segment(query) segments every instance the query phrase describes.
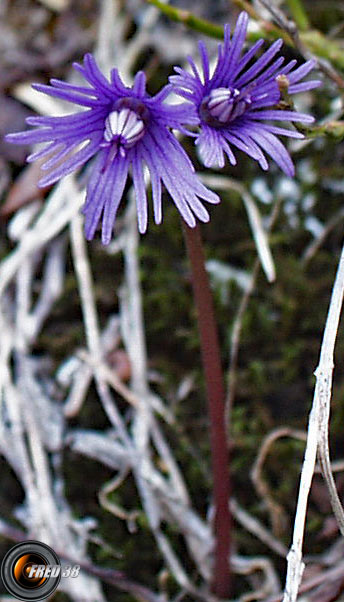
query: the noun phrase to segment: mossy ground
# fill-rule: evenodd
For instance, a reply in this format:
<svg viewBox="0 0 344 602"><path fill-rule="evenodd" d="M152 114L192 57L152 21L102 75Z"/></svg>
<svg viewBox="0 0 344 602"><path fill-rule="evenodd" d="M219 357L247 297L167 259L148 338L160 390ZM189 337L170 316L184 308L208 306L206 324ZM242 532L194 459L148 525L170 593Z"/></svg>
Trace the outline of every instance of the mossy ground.
<svg viewBox="0 0 344 602"><path fill-rule="evenodd" d="M309 216L325 225L343 205L343 146L321 138L294 154L297 170L298 200L284 198L270 240L277 276L276 281L270 285L261 271L243 319L237 370L237 384L231 420L232 458L231 468L235 496L245 509L270 526L269 516L248 475L264 437L274 429L283 426L306 430L315 380L313 374L317 364L325 320L343 237L343 221L339 221L309 262L302 261L303 253L313 238L307 226ZM179 216L169 200L165 197L163 226L150 225L148 233L140 239L140 262L149 368L152 373L160 375L151 386L172 406L176 419L176 427L163 426L187 482L195 508L204 518L211 495L210 457L206 404L189 270ZM97 533L112 550L91 543L90 552L95 563L125 571L129 577L155 588L163 566L143 513L139 514L135 531L130 533L125 523L99 507L97 495L102 485L114 475L111 471L66 449L64 460L67 498L76 516L94 516L98 522ZM207 258L250 272L254 264L256 252L244 207L239 195L229 191L223 193L221 205L211 208L211 222L202 228ZM46 355L53 359L52 373L64 358L86 343L75 279L70 260L64 290L42 332L34 350L37 355ZM289 544L304 444L291 438L283 438L275 443L267 458L264 474L276 502L283 508L287 521L279 535L285 544ZM120 255L108 256L96 240L88 245L95 281L97 302L102 326L110 314L118 311L117 291L122 279L123 265ZM342 324L337 339L331 426L331 450L333 459L342 458L344 445L344 338ZM214 283L214 294L224 367L228 366L232 328L243 292L233 280L224 299L219 286ZM329 505L319 504L317 496L311 497L305 551L312 555L330 543L319 536L325 518L330 515ZM11 508L22 501L22 491L12 471L1 461L0 514L12 521ZM109 427L92 388L81 412L69 425L102 430ZM238 167L226 167L221 173L242 182L250 190L256 178L263 175L252 161L238 152ZM303 3L309 8L314 25L325 31L337 23L332 8L334 3L319 1ZM265 546L235 524L236 551L248 556L271 554ZM126 509L140 508L134 480L130 477L109 498ZM323 92L314 92L313 113L320 117L328 113L335 91L328 85ZM257 201L261 213L267 216L278 199L279 172L274 167L265 179L274 201L268 205ZM191 375L194 385L187 399L178 402L177 391L180 381ZM181 558L186 557L181 538L169 528L169 533ZM131 597L108 588L109 598L118 602L131 602ZM160 64L150 86L154 89L170 66ZM313 174L310 182L302 176L302 162L306 158ZM314 196L312 209L307 209L303 201L310 194ZM11 248L2 238L0 253L3 257ZM0 556L10 547L7 541L0 540ZM284 563L273 557L283 576ZM167 587L172 593L175 585L168 580ZM66 598L59 593L55 599L63 602ZM184 145L194 154L189 140ZM315 482L321 487L321 479L318 475ZM237 593L243 588L240 580Z"/></svg>

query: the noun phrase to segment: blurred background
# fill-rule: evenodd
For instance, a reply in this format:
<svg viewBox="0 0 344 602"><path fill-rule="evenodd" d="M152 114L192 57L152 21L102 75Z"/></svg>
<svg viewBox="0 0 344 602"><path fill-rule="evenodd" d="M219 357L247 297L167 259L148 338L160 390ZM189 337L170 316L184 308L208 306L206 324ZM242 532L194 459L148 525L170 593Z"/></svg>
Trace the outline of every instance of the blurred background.
<svg viewBox="0 0 344 602"><path fill-rule="evenodd" d="M165 193L163 225L155 227L151 218L147 234L138 236L131 188L121 206L112 243L104 249L97 234L93 242L84 243L79 209L84 196L85 172L44 190L37 189L40 165L24 163L30 149L5 143L3 134L25 129L25 117L36 114L52 114L73 109L31 90L31 82L47 83L50 77L76 82L71 63L81 61L85 52L93 52L106 75L116 65L128 82L138 69L146 70L149 93L155 93L172 73L174 65L185 65L187 54L197 55L197 41L203 38L215 58L218 40L180 22L186 13L174 12L175 20L144 0L1 0L0 9L0 369L1 384L0 439L0 557L23 537L41 540L87 567L77 580L65 579L52 599L61 601L210 600L212 498L208 420L190 275L178 212ZM208 185L221 195L222 204L210 208L211 222L202 228L221 341L222 357L228 391L228 426L233 484L234 600L277 600L284 584L287 551L291 539L298 487L322 335L343 238L343 167L344 3L329 0L275 1L264 7L259 1L172 0L170 5L217 25L234 22L242 7L250 10L249 43L263 36L267 47L281 29L287 37L282 53L288 59L320 58L321 88L296 97L296 109L313 114L321 127L308 140L287 142L296 167L295 179L286 178L274 164L266 174L244 154L237 151L238 165L204 173L190 138L182 142ZM318 470L311 489L305 541L306 579L324 574L318 586L310 587L303 600L324 602L343 599L344 570L334 579L326 579L326 569L341 564L344 548L331 508L326 486ZM344 336L340 327L337 339L331 421L331 451L340 498L344 492ZM263 226L271 229L269 243L276 270L276 281L269 283L260 265L246 209L250 202L260 214ZM295 22L300 35L290 38L290 22ZM99 573L100 567L121 573ZM9 599L2 588L0 601Z"/></svg>

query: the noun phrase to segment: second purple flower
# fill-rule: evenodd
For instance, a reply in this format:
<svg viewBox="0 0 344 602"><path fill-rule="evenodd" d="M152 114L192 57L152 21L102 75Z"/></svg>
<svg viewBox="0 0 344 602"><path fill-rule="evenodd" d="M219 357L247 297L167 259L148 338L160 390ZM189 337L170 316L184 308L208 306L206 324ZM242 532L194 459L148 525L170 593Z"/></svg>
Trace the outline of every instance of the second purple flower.
<svg viewBox="0 0 344 602"><path fill-rule="evenodd" d="M311 116L293 111L280 109L277 105L281 98L281 94L278 83L278 76L286 76L289 83L288 93L291 95L318 87L322 83L316 80L299 83L315 67L315 61L308 61L295 70L296 61L292 60L284 66L284 57L275 58L282 45L282 40L278 40L254 63L254 57L265 41L259 40L241 57L249 19L247 13L242 12L239 16L233 36L230 35L230 25L225 26L224 43L219 45L217 64L211 75L207 50L203 42L198 42L203 67L199 72L192 58L188 58L192 70L191 74L179 67L174 68L177 74L169 78L176 92L190 102L198 121L200 132L196 137L202 161L208 167L214 166L223 167L225 163L225 153L233 166L236 162L233 147L242 151L257 161L264 170L269 169L265 153L271 157L288 176L294 175L294 167L288 152L276 135L281 135L296 138L303 138L302 134L294 130L284 128L268 123L272 121L301 122L308 124L314 121Z"/></svg>

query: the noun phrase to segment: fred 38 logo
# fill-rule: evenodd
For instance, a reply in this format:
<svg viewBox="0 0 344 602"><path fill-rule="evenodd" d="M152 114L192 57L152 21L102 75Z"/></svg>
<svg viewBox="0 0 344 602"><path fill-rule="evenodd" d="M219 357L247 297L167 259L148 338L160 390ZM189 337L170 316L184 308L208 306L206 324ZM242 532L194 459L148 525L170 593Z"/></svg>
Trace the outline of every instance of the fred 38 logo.
<svg viewBox="0 0 344 602"><path fill-rule="evenodd" d="M33 602L46 599L55 591L60 581L61 577L77 577L80 570L80 565L66 566L61 566L60 560L55 552L48 546L42 542L34 541L27 541L18 544L9 550L2 562L1 567L1 578L6 589L10 594L20 600Z"/></svg>

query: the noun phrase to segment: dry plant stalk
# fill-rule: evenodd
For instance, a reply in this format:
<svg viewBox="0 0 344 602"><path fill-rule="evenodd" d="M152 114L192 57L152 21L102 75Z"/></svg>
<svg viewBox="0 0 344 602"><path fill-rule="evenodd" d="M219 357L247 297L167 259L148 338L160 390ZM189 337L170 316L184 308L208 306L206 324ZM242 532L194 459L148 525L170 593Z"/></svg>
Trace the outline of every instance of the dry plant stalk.
<svg viewBox="0 0 344 602"><path fill-rule="evenodd" d="M317 453L325 480L329 490L332 507L343 535L344 535L344 518L343 509L338 496L331 469L328 445L328 434L333 371L334 367L334 350L344 293L344 247L343 247L334 284L321 347L319 364L315 372L316 380L312 409L310 414L307 441L304 460L301 473L299 493L296 512L292 545L288 555L288 565L285 592L283 602L296 602L297 596L305 565L302 559L302 548L306 517L308 498L315 468Z"/></svg>

